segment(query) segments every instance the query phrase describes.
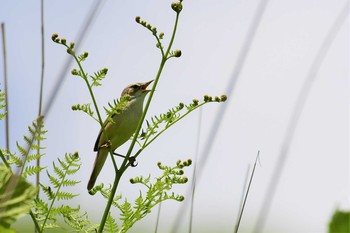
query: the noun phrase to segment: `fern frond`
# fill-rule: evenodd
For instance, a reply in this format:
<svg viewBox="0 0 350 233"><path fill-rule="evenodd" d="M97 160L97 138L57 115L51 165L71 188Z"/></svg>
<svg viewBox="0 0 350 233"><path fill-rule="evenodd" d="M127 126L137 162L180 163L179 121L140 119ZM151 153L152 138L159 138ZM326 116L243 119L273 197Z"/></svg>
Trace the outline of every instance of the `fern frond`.
<svg viewBox="0 0 350 233"><path fill-rule="evenodd" d="M74 219L77 221L85 214L78 216L80 208L81 207L73 208L67 205L62 205L56 208L54 205L56 201L58 202L62 200L70 200L79 195L69 192L60 190L64 187L73 186L80 182L67 177L76 174L80 167L80 159L77 152L73 154L65 154L64 159L57 159L58 163L53 162L53 171L52 175L49 171L46 171L48 177L52 187L39 184L41 188L47 197L51 204L45 204L41 201L37 201L35 209L42 211L37 215L38 220L42 221L42 229L47 228L47 224L55 224L57 217L61 215L64 219L67 224L71 224ZM87 225L79 220L79 224L74 226L76 227L80 224L82 227ZM73 220L67 220L69 213ZM88 232L81 230L84 228L78 228L83 232Z"/></svg>
<svg viewBox="0 0 350 233"><path fill-rule="evenodd" d="M157 164L159 169L163 171L163 174L155 179L155 182L151 182L151 178L150 175L146 177L139 176L129 180L133 184L140 184L147 188L145 195L140 191L139 196L135 200L133 205L126 199L120 204L121 196L119 196L114 199L112 204L118 208L121 213L119 218L122 222L121 226L117 232L125 232L132 227L135 223L143 218L150 213L152 208L161 202L168 200L183 201L184 197L171 191L174 185L187 183L188 179L184 175L183 169L191 165L192 161L190 160L183 161L178 161L175 166L165 166L160 163ZM110 197L110 187L104 189L102 188L98 190L107 199ZM118 227L114 219L109 219L110 223L113 227ZM110 218L111 216L106 217Z"/></svg>
<svg viewBox="0 0 350 233"><path fill-rule="evenodd" d="M5 108L7 106L3 103L5 103L5 94L0 88L0 110ZM0 114L0 120L1 120L5 117L7 113L5 112L1 113Z"/></svg>
<svg viewBox="0 0 350 233"><path fill-rule="evenodd" d="M10 164L14 164L18 167L22 167L23 166L23 162L22 159L15 154L11 153L8 151L3 150L3 154L7 157L9 157L8 161L6 161Z"/></svg>
<svg viewBox="0 0 350 233"><path fill-rule="evenodd" d="M176 106L172 108L168 109L169 110L165 113L159 115L151 117L150 121L146 121L146 128L142 129L141 135L138 135L138 143L142 146L142 150L145 148L160 135L170 127L186 116L193 111L204 105L208 103L215 102L219 103L226 101L227 97L224 95L220 97L213 97L205 95L202 102L196 99L193 100L192 103L186 105L181 102ZM140 142L143 141L143 143Z"/></svg>
<svg viewBox="0 0 350 233"><path fill-rule="evenodd" d="M107 107L104 107L105 110L107 115L108 115L107 121L113 122L112 117L117 114L119 114L124 110L128 103L130 99L131 98L127 95L124 96L123 96L118 100L113 100L113 101L111 104L109 101L108 105L108 109Z"/></svg>
<svg viewBox="0 0 350 233"><path fill-rule="evenodd" d="M115 219L112 217L110 213L108 214L110 215L108 215L105 227L105 231L108 232L112 233L117 232L118 232L119 228L117 223Z"/></svg>
<svg viewBox="0 0 350 233"><path fill-rule="evenodd" d="M31 166L26 166L23 172L23 177L26 178L29 176L34 176L32 175L39 174L44 168L45 170L45 167Z"/></svg>
<svg viewBox="0 0 350 233"><path fill-rule="evenodd" d="M77 104L72 106L72 110L75 111L81 111L87 114L95 120L98 121L98 119L94 116L94 112L91 108L91 104L89 103L87 104L81 104L83 105Z"/></svg>
<svg viewBox="0 0 350 233"><path fill-rule="evenodd" d="M79 194L74 194L67 192L60 192L60 191L56 193L56 196L57 200L68 200L72 199L77 196L79 196Z"/></svg>
<svg viewBox="0 0 350 233"><path fill-rule="evenodd" d="M96 86L101 86L101 81L105 78L108 71L108 69L106 68L99 70L98 71L93 74L95 75L90 75L90 77L92 81L91 85L90 85L91 87Z"/></svg>
<svg viewBox="0 0 350 233"><path fill-rule="evenodd" d="M62 215L65 223L75 230L77 232L86 232L84 233L93 232L99 226L97 225L91 225L91 224L88 218L87 213L79 213L80 209L80 205L76 208L72 208L69 206L61 206L63 207L59 210Z"/></svg>

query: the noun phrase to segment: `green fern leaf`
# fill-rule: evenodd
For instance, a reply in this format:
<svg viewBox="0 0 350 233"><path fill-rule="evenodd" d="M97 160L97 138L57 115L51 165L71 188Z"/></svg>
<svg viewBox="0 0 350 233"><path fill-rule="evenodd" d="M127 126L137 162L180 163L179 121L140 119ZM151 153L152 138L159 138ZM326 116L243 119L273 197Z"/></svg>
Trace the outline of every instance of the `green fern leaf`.
<svg viewBox="0 0 350 233"><path fill-rule="evenodd" d="M60 192L60 191L56 193L56 196L58 200L68 200L72 199L80 194L74 194L67 192Z"/></svg>
<svg viewBox="0 0 350 233"><path fill-rule="evenodd" d="M110 215L108 215L105 227L105 231L112 233L117 232L118 232L119 228L117 223L115 219L112 217L110 213L108 214Z"/></svg>
<svg viewBox="0 0 350 233"><path fill-rule="evenodd" d="M25 168L23 173L23 177L26 178L29 176L36 175L34 174L39 174L44 168L45 170L45 167L29 166L25 166L27 167Z"/></svg>

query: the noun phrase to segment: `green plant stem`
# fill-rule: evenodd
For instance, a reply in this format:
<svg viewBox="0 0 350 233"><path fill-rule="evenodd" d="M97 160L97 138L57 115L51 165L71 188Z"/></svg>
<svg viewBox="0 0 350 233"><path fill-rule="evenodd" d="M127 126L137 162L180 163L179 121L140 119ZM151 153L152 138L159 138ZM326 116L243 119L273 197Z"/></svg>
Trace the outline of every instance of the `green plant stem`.
<svg viewBox="0 0 350 233"><path fill-rule="evenodd" d="M147 138L144 144L142 146L137 152L134 156L135 158L149 145L165 131L171 127L173 125L179 121L193 111L210 102L204 102L198 105L194 108L187 112L185 114L178 118L163 129L156 134L150 141L147 141Z"/></svg>
<svg viewBox="0 0 350 233"><path fill-rule="evenodd" d="M68 168L69 168L71 164L69 164L67 170L66 168L65 173L60 184L57 188L56 192L53 198L50 206L47 213L42 226L41 231L41 232L43 231L48 218L54 203L57 197L58 193L59 192L61 187L62 187L63 181L64 181L67 174ZM70 162L73 163L73 161Z"/></svg>
<svg viewBox="0 0 350 233"><path fill-rule="evenodd" d="M121 177L121 175L124 171L121 169L116 172L116 174L109 198L100 223L99 228L97 232L100 233L102 233L109 213L110 212L110 208L112 204L114 197L114 195L116 191L118 185Z"/></svg>
<svg viewBox="0 0 350 233"><path fill-rule="evenodd" d="M42 231L40 228L40 226L36 219L36 218L33 212L32 213L31 209L29 213L33 221L35 226L35 230L39 232L37 233L41 233Z"/></svg>
<svg viewBox="0 0 350 233"><path fill-rule="evenodd" d="M75 54L73 56L77 63L82 74L84 80L88 88L90 96L91 96L98 118L98 121L103 132L106 136L108 142L109 140L108 136L105 132L104 126L98 107L97 102L96 100L90 84L81 64ZM111 156L112 162L115 169L116 173L118 172L118 168L113 154L113 151L110 149L109 151ZM66 46L67 48L69 47L67 46Z"/></svg>
<svg viewBox="0 0 350 233"><path fill-rule="evenodd" d="M105 223L107 219L119 182L122 175L126 169L129 165L128 162L134 146L136 142L137 136L135 136L133 139L125 158L121 166L120 170L116 169L116 174L112 189L102 218L99 226L98 233L102 233L104 228ZM179 17L179 13L177 13L172 35L172 36L165 54L162 58L152 89L147 100L147 102L137 128L134 135L137 135L138 135L141 129L144 120L151 102L156 87L169 54L171 50L172 45L175 38Z"/></svg>
<svg viewBox="0 0 350 233"><path fill-rule="evenodd" d="M152 89L148 98L147 102L135 133L136 137L134 137L127 153L126 158L121 166L124 167L129 158L135 144L136 143L137 135L139 135L140 129L141 131L142 124L144 120L151 102L155 89L157 85L162 72L165 64L168 58L173 42L174 41L178 23L179 15L179 13L177 13L173 31L172 36L165 54L162 58Z"/></svg>
<svg viewBox="0 0 350 233"><path fill-rule="evenodd" d="M10 166L7 161L4 155L0 149L0 156L2 160L8 169L9 168L11 171Z"/></svg>

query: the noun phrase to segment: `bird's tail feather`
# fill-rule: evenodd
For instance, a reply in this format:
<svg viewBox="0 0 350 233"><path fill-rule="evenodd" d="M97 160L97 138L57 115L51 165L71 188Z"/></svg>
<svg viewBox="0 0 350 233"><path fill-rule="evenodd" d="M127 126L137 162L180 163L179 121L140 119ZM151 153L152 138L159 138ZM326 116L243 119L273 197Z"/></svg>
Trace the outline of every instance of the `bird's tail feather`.
<svg viewBox="0 0 350 233"><path fill-rule="evenodd" d="M95 160L93 169L87 186L88 191L90 191L94 186L97 178L104 164L109 152L108 149L100 149L97 153L96 159Z"/></svg>

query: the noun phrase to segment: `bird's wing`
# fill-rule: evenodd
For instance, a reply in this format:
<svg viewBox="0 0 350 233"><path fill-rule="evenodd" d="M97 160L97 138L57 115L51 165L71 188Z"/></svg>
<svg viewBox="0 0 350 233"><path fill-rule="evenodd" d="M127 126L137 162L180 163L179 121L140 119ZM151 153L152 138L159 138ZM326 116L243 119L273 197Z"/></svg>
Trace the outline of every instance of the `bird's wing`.
<svg viewBox="0 0 350 233"><path fill-rule="evenodd" d="M94 150L95 152L99 150L99 144L103 130L102 129L100 130L98 135L94 146ZM109 121L109 118L113 118L115 115L114 113L112 116L108 117L106 121L104 123L104 129L106 129L107 128L109 124L111 124L113 123Z"/></svg>

